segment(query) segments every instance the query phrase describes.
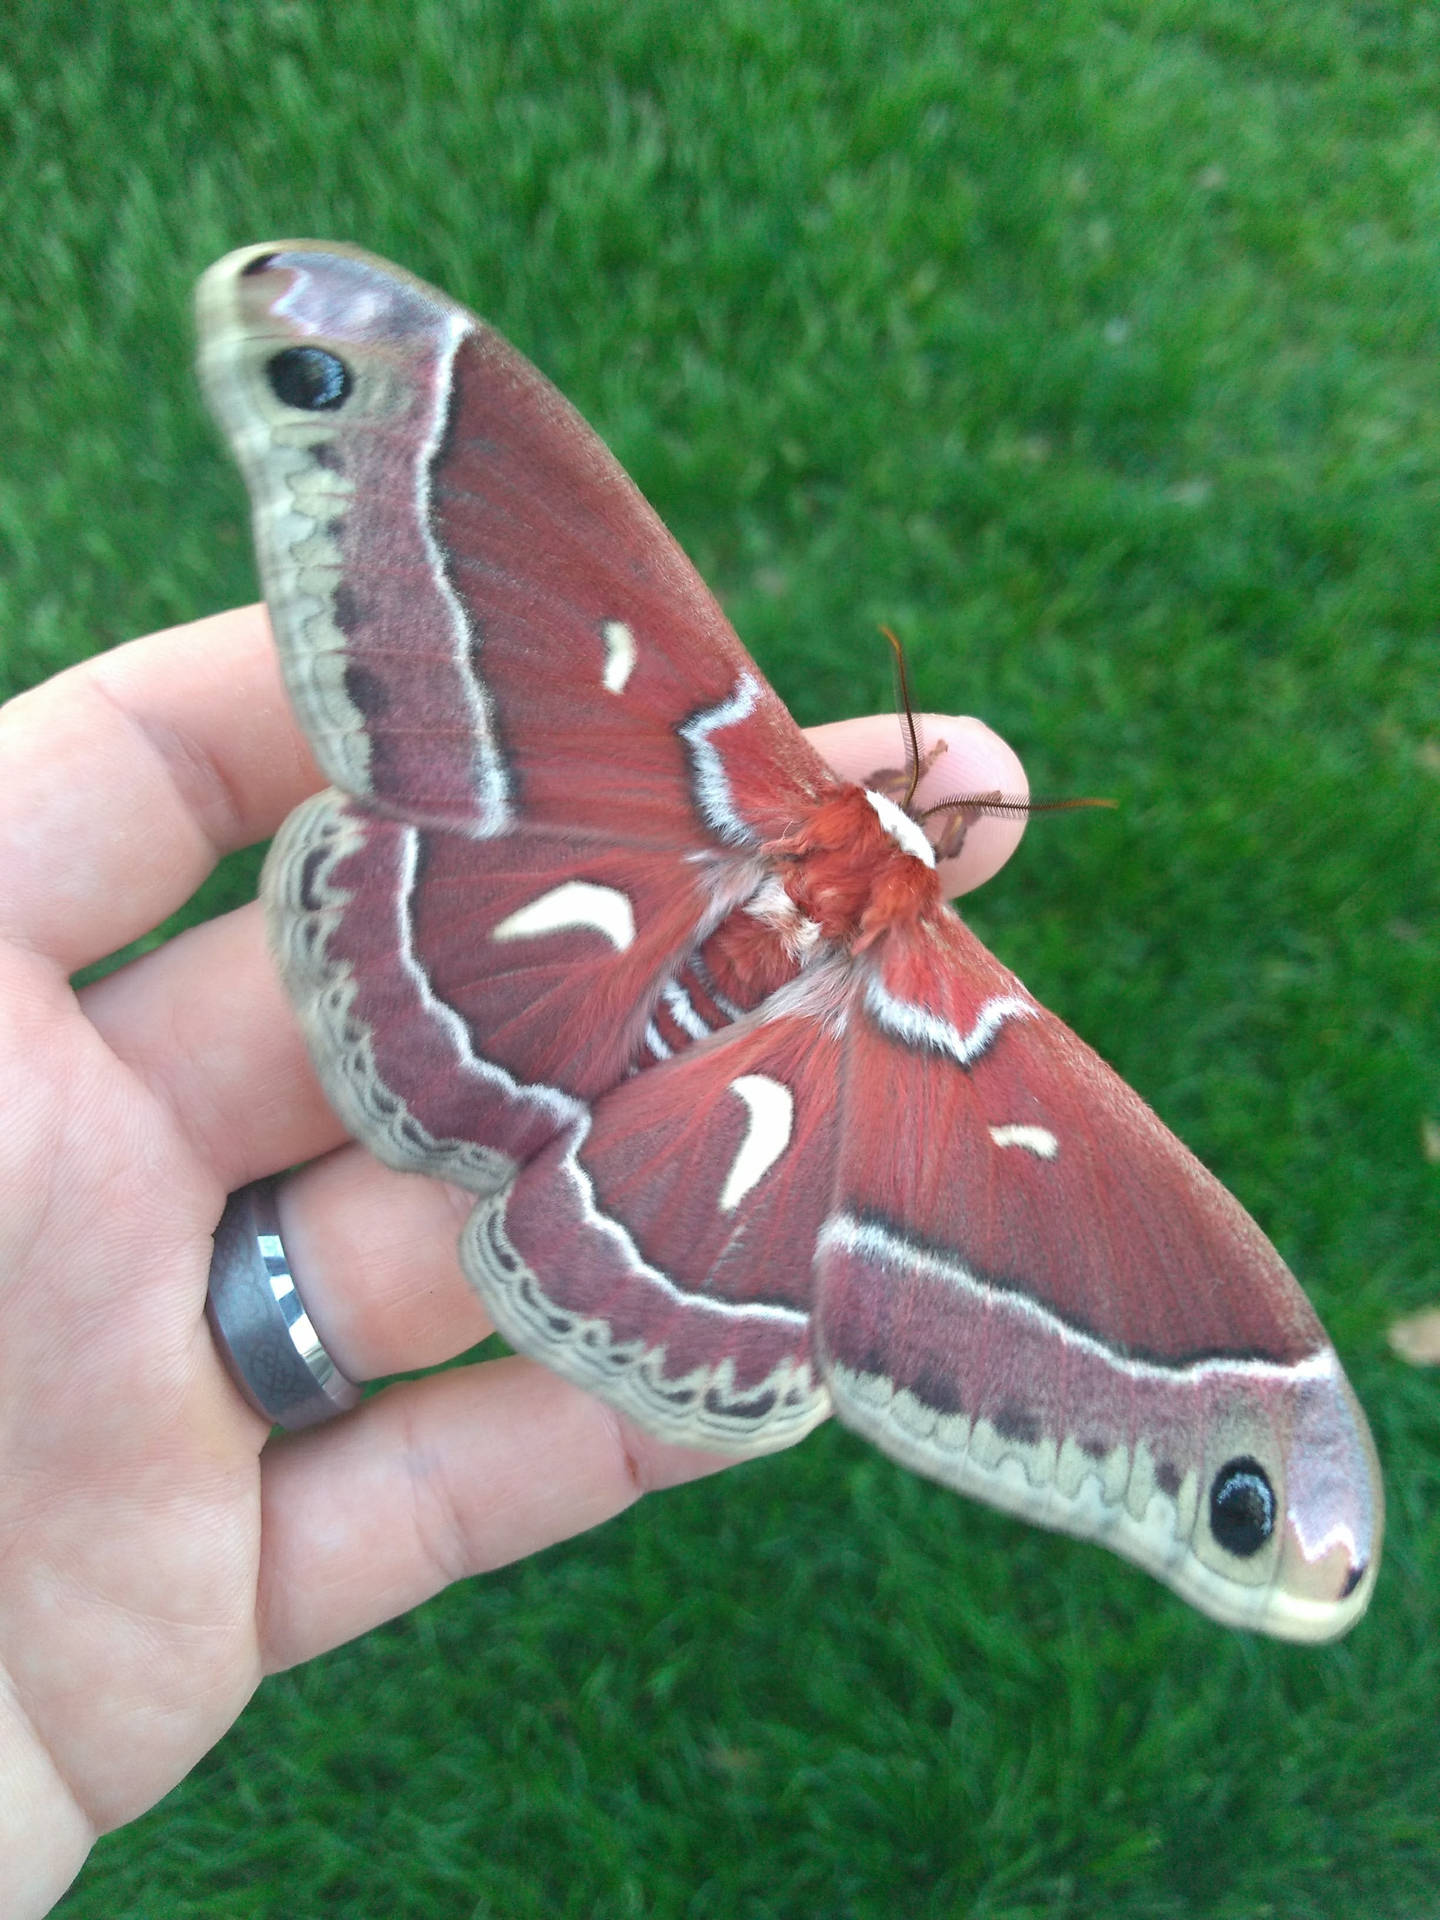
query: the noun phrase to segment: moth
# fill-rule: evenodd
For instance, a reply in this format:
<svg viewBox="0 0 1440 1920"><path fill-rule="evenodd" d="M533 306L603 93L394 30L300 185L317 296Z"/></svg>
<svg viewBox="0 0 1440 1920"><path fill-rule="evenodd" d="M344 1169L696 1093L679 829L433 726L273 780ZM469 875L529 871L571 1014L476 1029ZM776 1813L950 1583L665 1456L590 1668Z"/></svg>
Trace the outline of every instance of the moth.
<svg viewBox="0 0 1440 1920"><path fill-rule="evenodd" d="M974 938L942 897L927 833L887 792L840 780L810 747L653 511L580 416L500 335L435 289L356 248L303 241L247 247L212 267L198 292L202 382L251 492L259 565L294 709L332 786L295 811L272 846L262 884L272 945L327 1095L346 1126L386 1164L454 1181L476 1196L459 1257L507 1339L665 1439L745 1456L790 1445L831 1413L908 1467L1035 1523L1101 1541L1222 1622L1315 1642L1351 1627L1372 1593L1383 1523L1380 1472L1362 1412L1301 1289L1249 1216L1125 1084Z"/></svg>

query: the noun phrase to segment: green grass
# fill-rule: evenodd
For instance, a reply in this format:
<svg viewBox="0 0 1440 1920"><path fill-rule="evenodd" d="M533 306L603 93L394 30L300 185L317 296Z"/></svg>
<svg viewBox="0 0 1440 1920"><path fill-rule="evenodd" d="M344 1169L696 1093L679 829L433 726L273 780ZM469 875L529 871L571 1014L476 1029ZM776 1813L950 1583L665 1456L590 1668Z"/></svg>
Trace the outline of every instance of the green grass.
<svg viewBox="0 0 1440 1920"><path fill-rule="evenodd" d="M228 246L300 232L358 240L448 287L507 330L594 420L695 556L773 679L806 722L887 702L883 618L905 635L922 704L976 711L1016 742L1040 791L1116 793L1122 813L1036 824L1014 866L969 912L984 937L1133 1081L1255 1212L1311 1288L1371 1416L1388 1476L1390 1548L1371 1616L1339 1649L1305 1652L1229 1636L1099 1551L1032 1533L909 1477L835 1430L787 1456L658 1499L597 1534L463 1589L263 1690L230 1737L155 1813L98 1846L64 1920L226 1919L923 1916L1410 1920L1440 1913L1440 1384L1389 1357L1386 1324L1440 1294L1440 1171L1421 1154L1421 1122L1439 1116L1440 366L1440 14L1423 7L1302 0L994 0L903 8L873 0L525 0L525 5L31 0L9 10L0 52L1 337L0 642L6 691L114 641L254 595L241 489L200 410L190 370L189 285ZM253 885L253 866L211 885L209 911Z"/></svg>

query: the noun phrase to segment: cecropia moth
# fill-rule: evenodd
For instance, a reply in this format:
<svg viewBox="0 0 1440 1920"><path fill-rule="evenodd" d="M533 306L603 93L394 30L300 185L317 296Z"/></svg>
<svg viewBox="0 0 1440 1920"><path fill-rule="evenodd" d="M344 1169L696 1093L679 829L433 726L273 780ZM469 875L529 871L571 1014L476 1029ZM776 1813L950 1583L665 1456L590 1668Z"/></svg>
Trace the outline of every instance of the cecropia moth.
<svg viewBox="0 0 1440 1920"><path fill-rule="evenodd" d="M1334 1351L1294 1279L1246 1213L1118 1078L976 941L941 895L927 834L889 795L840 780L811 748L653 512L594 434L533 367L480 320L410 275L350 247L301 242L245 248L210 269L199 292L202 381L249 484L261 573L292 701L331 787L294 812L273 845L263 884L273 945L327 1094L346 1125L387 1164L455 1181L477 1196L460 1248L463 1267L508 1340L666 1439L743 1455L791 1444L831 1412L908 1467L1035 1522L1102 1541L1220 1620L1304 1641L1343 1633L1370 1599L1380 1544L1383 1499L1372 1439Z"/></svg>

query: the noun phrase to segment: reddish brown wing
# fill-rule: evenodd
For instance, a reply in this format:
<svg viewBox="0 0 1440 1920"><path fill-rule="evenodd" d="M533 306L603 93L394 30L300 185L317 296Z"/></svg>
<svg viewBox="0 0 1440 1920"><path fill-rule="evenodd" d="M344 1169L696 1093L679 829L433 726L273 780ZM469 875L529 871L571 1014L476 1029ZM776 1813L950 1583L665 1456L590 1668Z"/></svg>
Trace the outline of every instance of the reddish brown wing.
<svg viewBox="0 0 1440 1920"><path fill-rule="evenodd" d="M322 765L336 785L408 820L489 835L527 824L607 839L617 828L678 858L687 850L749 846L784 829L796 807L837 786L763 679L684 555L604 445L555 389L494 331L435 290L358 249L291 243L233 253L206 274L199 292L202 377L252 490L260 564L292 697ZM726 734L723 773L708 745L718 728Z"/></svg>
<svg viewBox="0 0 1440 1920"><path fill-rule="evenodd" d="M1051 1527L1102 1538L1218 1617L1297 1638L1329 1638L1359 1616L1373 1583L1382 1499L1373 1445L1333 1350L1292 1275L1243 1209L1097 1056L1033 999L951 914L912 936L888 941L858 983L847 1038L835 1203L818 1240L815 1349L839 1416L911 1467ZM1226 1523L1247 1497L1264 1498L1264 1482L1279 1515L1268 1535Z"/></svg>
<svg viewBox="0 0 1440 1920"><path fill-rule="evenodd" d="M199 291L203 375L254 495L257 552L291 695L322 766L340 789L296 814L276 843L265 882L274 943L328 1094L349 1126L386 1160L488 1189L638 1058L663 1056L667 1019L704 1031L759 996L730 978L709 1001L674 982L696 947L764 877L758 846L838 783L813 753L669 535L595 435L545 380L495 333L434 290L357 250L301 245L246 249L213 267ZM766 980L794 970L777 945Z"/></svg>

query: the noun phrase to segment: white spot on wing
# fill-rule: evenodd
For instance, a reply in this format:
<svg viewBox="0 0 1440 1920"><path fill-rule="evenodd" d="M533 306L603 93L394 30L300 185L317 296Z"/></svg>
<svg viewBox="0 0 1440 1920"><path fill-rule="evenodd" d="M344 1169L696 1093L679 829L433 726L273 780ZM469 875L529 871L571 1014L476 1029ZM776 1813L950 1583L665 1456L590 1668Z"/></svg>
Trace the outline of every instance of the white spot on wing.
<svg viewBox="0 0 1440 1920"><path fill-rule="evenodd" d="M676 1304L702 1313L707 1317L737 1325L763 1321L804 1331L809 1315L795 1308L755 1300L732 1300L696 1293L646 1261L625 1224L599 1208L590 1174L577 1157L592 1124L587 1111L580 1107L581 1117L574 1123L565 1152L556 1167L556 1175L570 1181L583 1213L584 1230L605 1238L619 1253L631 1275L657 1290L668 1304ZM503 1213L507 1194L496 1195L493 1205ZM765 1082L781 1092L789 1093L774 1082ZM480 1215L472 1215L472 1226ZM760 1076L744 1076L753 1081Z"/></svg>
<svg viewBox="0 0 1440 1920"><path fill-rule="evenodd" d="M729 1172L719 1203L723 1212L732 1212L784 1153L792 1135L794 1102L790 1091L783 1083L762 1074L742 1075L732 1082L729 1090L741 1097L750 1112L747 1132Z"/></svg>
<svg viewBox="0 0 1440 1920"><path fill-rule="evenodd" d="M934 869L936 863L934 851L921 826L887 795L866 788L865 797L877 815L886 832L907 853Z"/></svg>
<svg viewBox="0 0 1440 1920"><path fill-rule="evenodd" d="M569 881L543 894L506 917L494 927L491 938L502 941L586 928L599 932L620 952L632 945L635 937L634 915L628 897L617 889L582 881Z"/></svg>
<svg viewBox="0 0 1440 1920"><path fill-rule="evenodd" d="M1052 1160L1058 1155L1058 1140L1053 1132L1040 1126L1019 1124L989 1127L989 1131L994 1144L999 1147L1018 1146L1043 1159Z"/></svg>
<svg viewBox="0 0 1440 1920"><path fill-rule="evenodd" d="M456 1067L488 1088L499 1086L504 1096L538 1104L561 1124L574 1124L588 1112L583 1104L562 1092L539 1083L522 1084L501 1067L475 1054L471 1031L454 1008L435 994L428 972L415 951L412 906L417 879L421 835L414 829L406 830L396 903L398 947L402 966L413 982L419 1004L451 1041Z"/></svg>
<svg viewBox="0 0 1440 1920"><path fill-rule="evenodd" d="M606 661L602 677L604 688L617 695L623 691L636 664L637 652L634 636L624 621L612 619L603 622L601 630L606 648Z"/></svg>

